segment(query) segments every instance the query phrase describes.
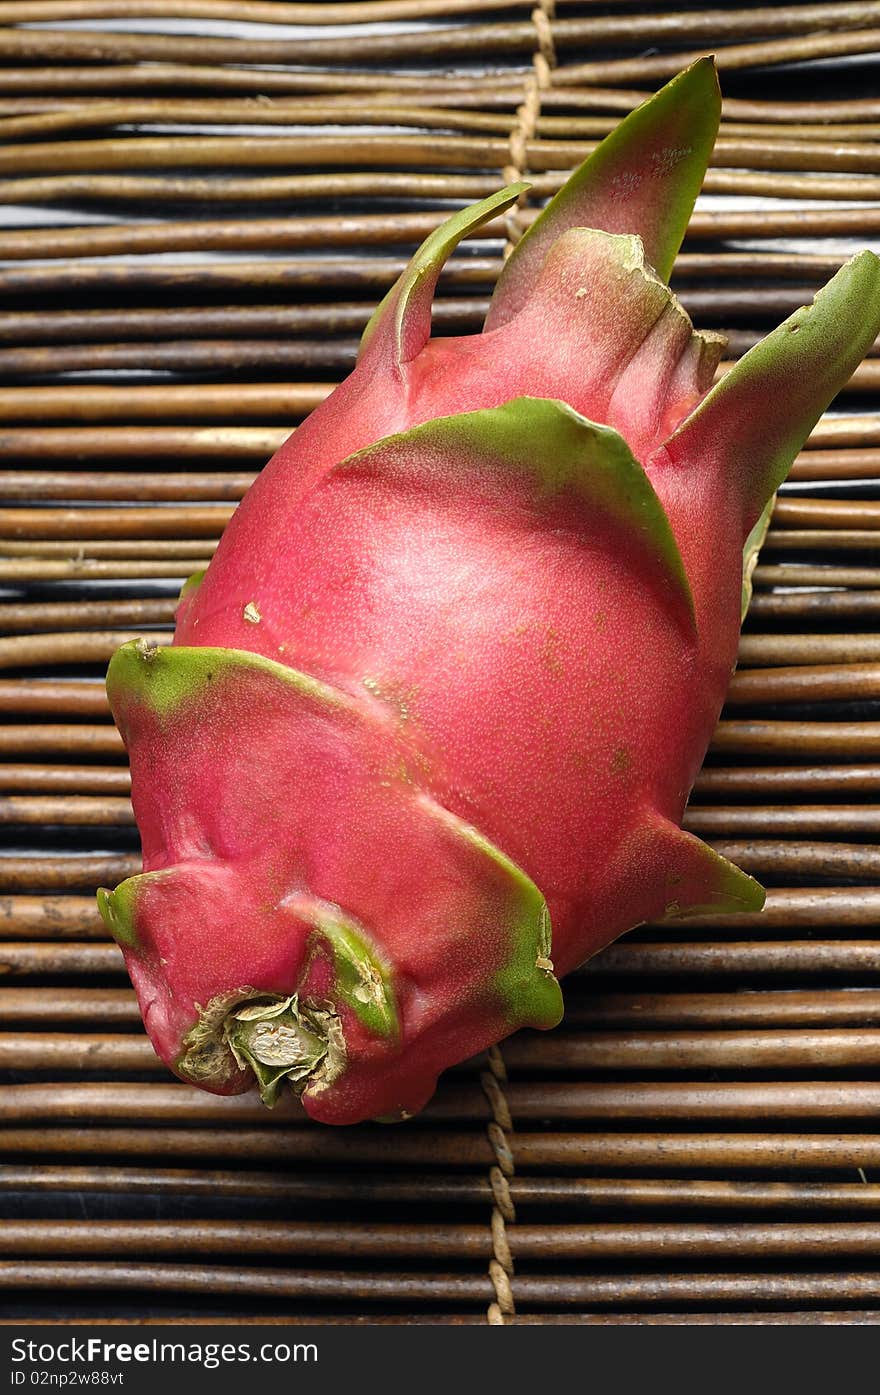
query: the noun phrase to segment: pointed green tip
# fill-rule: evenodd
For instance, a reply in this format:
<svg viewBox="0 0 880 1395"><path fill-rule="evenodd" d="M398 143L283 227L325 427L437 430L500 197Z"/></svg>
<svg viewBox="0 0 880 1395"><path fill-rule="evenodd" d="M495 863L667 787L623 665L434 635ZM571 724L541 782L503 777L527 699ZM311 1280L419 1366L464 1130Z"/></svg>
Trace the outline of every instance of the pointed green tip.
<svg viewBox="0 0 880 1395"><path fill-rule="evenodd" d="M108 931L120 947L134 949L140 944L135 921L135 913L138 885L141 877L131 877L119 885L114 892L100 887L96 893L99 912Z"/></svg>

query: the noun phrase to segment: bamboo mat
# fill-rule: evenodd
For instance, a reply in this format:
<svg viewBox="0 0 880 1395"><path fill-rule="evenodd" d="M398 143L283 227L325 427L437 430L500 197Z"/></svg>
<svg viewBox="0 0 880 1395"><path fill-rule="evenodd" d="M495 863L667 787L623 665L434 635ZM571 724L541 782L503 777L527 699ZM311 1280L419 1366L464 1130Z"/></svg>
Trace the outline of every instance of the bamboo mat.
<svg viewBox="0 0 880 1395"><path fill-rule="evenodd" d="M552 1035L522 1034L448 1075L428 1112L405 1127L327 1130L244 1097L219 1100L171 1080L145 1040L117 948L105 940L93 893L138 869L123 749L105 708L102 669L124 638L168 634L180 581L206 563L233 505L277 443L352 365L360 328L415 246L448 211L524 174L534 185L526 204L461 247L441 279L436 332L476 330L504 254L544 199L620 115L701 51L716 50L726 98L721 138L673 283L699 325L728 331L732 358L805 300L853 249L880 244L880 2L666 10L627 3L405 0L291 4L276 0L21 0L0 4L0 666L0 1072L0 1287L7 1319L533 1322L880 1322L880 719L880 490L880 357L869 357L809 442L778 502L742 643L740 666L687 822L770 887L766 913L636 931L568 982L566 1023Z"/></svg>

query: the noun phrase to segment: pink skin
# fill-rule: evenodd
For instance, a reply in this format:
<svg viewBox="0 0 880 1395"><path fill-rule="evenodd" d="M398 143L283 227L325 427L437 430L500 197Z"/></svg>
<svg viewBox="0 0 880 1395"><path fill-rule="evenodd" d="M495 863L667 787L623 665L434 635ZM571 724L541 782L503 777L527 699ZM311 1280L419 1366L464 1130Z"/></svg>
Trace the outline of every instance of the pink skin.
<svg viewBox="0 0 880 1395"><path fill-rule="evenodd" d="M371 323L357 369L275 454L230 522L205 578L181 600L174 646L191 654L232 653L231 676L164 710L155 693L162 661L118 665L110 699L129 748L146 872L127 958L156 1048L177 1069L183 1041L205 1003L239 988L324 1000L337 993L330 953L313 928L327 907L342 909L391 967L401 1030L383 1039L339 1001L348 1068L331 1089L304 1091L307 1112L333 1123L422 1107L439 1071L524 1024L551 1026L536 908L542 893L551 914L554 970L562 975L634 923L691 908L759 906L758 887L677 826L724 699L738 644L743 543L811 427L880 329L880 276L868 253L838 274L814 311L800 312L710 392L721 344L694 331L626 228L638 229L665 276L707 158L717 102L689 146L683 133L711 103L714 77L699 63L631 117L564 190L508 263L483 335L430 340L431 292L456 236L426 244ZM234 656L256 654L329 687L321 700ZM221 1093L249 1088L250 1075L237 1069L199 1082ZM512 926L530 926L525 959L511 958ZM474 845L473 828L504 857ZM637 190L623 214L620 189ZM489 200L470 227L497 210Z"/></svg>
<svg viewBox="0 0 880 1395"><path fill-rule="evenodd" d="M580 930L587 920L612 939L624 925L598 887L581 851L588 845L605 864L647 806L677 823L718 713L735 657L739 625L738 579L747 520L731 531L728 514L706 507L700 547L721 565L706 570L694 595L697 616L711 609L716 647L709 680L693 681L707 659L643 575L624 535L597 534L589 509L566 498L540 534L500 528L503 506L490 528L491 497L415 490L337 463L368 442L435 418L498 405L522 393L566 400L588 419L610 422L642 458L654 450L709 387L719 347L694 336L685 315L651 274L629 265L630 242L574 229L554 244L530 302L514 319L489 334L430 342L396 377L378 376L370 347L350 379L288 440L260 477L230 523L206 578L179 614L175 642L249 649L357 693L370 678L380 690L409 692L408 708L433 758L454 773L451 807L474 822L535 879L551 904L555 956L564 972L585 957ZM258 626L243 618L250 601L264 617ZM621 775L635 767L642 773L637 789ZM617 693L613 723L608 718L608 693ZM518 575L525 548L530 566ZM582 735L560 742L559 731Z"/></svg>

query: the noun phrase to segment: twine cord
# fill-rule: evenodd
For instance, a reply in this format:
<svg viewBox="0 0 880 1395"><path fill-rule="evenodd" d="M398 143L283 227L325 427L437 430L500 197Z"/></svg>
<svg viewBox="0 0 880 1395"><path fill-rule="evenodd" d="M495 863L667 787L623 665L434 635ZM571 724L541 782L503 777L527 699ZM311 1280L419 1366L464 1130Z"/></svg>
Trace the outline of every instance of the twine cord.
<svg viewBox="0 0 880 1395"><path fill-rule="evenodd" d="M508 1224L515 1221L515 1209L510 1192L509 1179L514 1173L514 1159L508 1136L514 1127L504 1089L507 1079L506 1067L499 1046L492 1046L488 1053L488 1069L481 1073L481 1083L493 1116L486 1129L496 1160L488 1173L494 1201L490 1225L492 1256L489 1263L489 1274L496 1296L487 1311L489 1325L503 1325L516 1313L512 1289L513 1262L507 1230Z"/></svg>
<svg viewBox="0 0 880 1395"><path fill-rule="evenodd" d="M535 137L541 112L542 93L552 86L552 71L556 64L556 54L551 22L555 14L555 0L542 0L530 14L536 35L536 47L532 61L532 72L525 77L523 101L516 110L515 119L508 139L509 163L504 167L503 178L507 185L524 179L528 164L528 143ZM526 230L521 214L528 194L523 194L506 216L505 223L507 238L503 253L505 261Z"/></svg>

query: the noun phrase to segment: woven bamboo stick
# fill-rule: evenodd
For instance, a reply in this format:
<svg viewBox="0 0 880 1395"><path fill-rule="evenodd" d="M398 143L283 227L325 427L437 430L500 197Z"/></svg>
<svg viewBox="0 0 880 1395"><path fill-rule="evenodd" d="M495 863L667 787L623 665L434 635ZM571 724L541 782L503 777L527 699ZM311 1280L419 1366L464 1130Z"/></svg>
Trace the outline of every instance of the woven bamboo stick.
<svg viewBox="0 0 880 1395"><path fill-rule="evenodd" d="M59 857L6 855L0 856L0 886L6 891L16 892L37 890L46 891L92 890L96 886L116 883L141 871L140 857L128 855L71 855ZM116 734L113 728L107 728L108 732Z"/></svg>
<svg viewBox="0 0 880 1395"><path fill-rule="evenodd" d="M756 975L779 975L787 979L802 974L875 974L880 945L879 941L794 941L789 938L778 942L771 941L700 944L674 943L641 944L626 940L605 951L589 963L589 976L721 974L746 975L752 984Z"/></svg>
<svg viewBox="0 0 880 1395"><path fill-rule="evenodd" d="M153 462L164 459L236 462L251 461L263 462L275 451L289 433L284 427L196 426L172 426L157 424L148 427L138 426L3 427L3 442L7 460L43 462L54 460L81 460L93 465L99 461L116 460Z"/></svg>
<svg viewBox="0 0 880 1395"><path fill-rule="evenodd" d="M26 754L69 754L76 757L93 756L103 757L121 755L124 749L121 738L114 727L107 725L67 724L42 723L38 724L18 724L0 729L0 754L20 757Z"/></svg>
<svg viewBox="0 0 880 1395"><path fill-rule="evenodd" d="M127 826L135 824L129 799L125 798L76 796L72 795L58 797L13 795L0 797L0 825L36 825L42 827L51 825L102 826Z"/></svg>
<svg viewBox="0 0 880 1395"><path fill-rule="evenodd" d="M78 422L136 419L165 421L197 418L219 420L280 416L292 419L303 416L320 404L332 390L333 384L315 383L276 384L272 383L203 383L192 386L165 383L161 386L61 386L0 388L0 416L10 422L41 418L68 419ZM779 500L773 521L775 525L867 528L879 525L880 504L798 499L787 497ZM852 390L873 391L880 385L880 362L867 361L856 369L847 387Z"/></svg>
<svg viewBox="0 0 880 1395"><path fill-rule="evenodd" d="M785 634L746 634L741 636L739 648L739 663L745 666L819 665L862 663L880 661L880 636L869 633L835 633L831 634L789 633Z"/></svg>
<svg viewBox="0 0 880 1395"><path fill-rule="evenodd" d="M127 32L44 30L35 36L27 30L13 30L0 37L0 56L20 61L99 61L188 60L197 62L295 64L372 63L416 57L442 61L474 54L513 55L533 53L537 36L531 23L514 21L505 23L353 34L343 37L247 39ZM757 32L765 34L796 34L795 45L811 27L828 31L854 29L877 21L880 12L872 0L867 3L814 4L761 9L760 16L749 10L719 11L691 14L585 18L555 21L551 27L556 42L605 46L659 36L661 42L729 38ZM858 41L861 35L842 35L843 44L830 52L862 52L866 47L846 47L846 39ZM761 60L754 50L764 51L773 45L750 44L752 62ZM623 60L608 66L622 77ZM815 41L834 37L829 33L808 36ZM657 69L649 63L645 75L655 75ZM678 61L673 71L686 65Z"/></svg>
<svg viewBox="0 0 880 1395"><path fill-rule="evenodd" d="M475 1224L382 1224L352 1229L339 1222L246 1221L66 1221L13 1219L6 1224L0 1244L8 1256L103 1256L111 1259L134 1248L149 1258L187 1255L196 1260L225 1255L291 1257L295 1256L418 1259L434 1256L446 1260L491 1256L491 1238L486 1227ZM555 1226L550 1234L544 1226L518 1224L515 1233L516 1255L525 1259L586 1260L661 1256L682 1259L709 1256L794 1258L851 1255L874 1256L880 1253L880 1228L875 1222L772 1224L640 1223L631 1227L621 1224L572 1224Z"/></svg>
<svg viewBox="0 0 880 1395"><path fill-rule="evenodd" d="M788 701L840 701L880 696L880 665L855 664L851 665L827 665L741 670L733 676L726 699L728 704L758 703Z"/></svg>
<svg viewBox="0 0 880 1395"><path fill-rule="evenodd" d="M802 877L816 877L873 881L880 875L880 850L869 845L825 842L818 843L797 841L775 842L769 839L754 839L749 841L722 840L712 843L716 850L759 878L769 876L783 876L787 879Z"/></svg>
<svg viewBox="0 0 880 1395"><path fill-rule="evenodd" d="M841 989L735 992L613 994L579 997L571 989L565 1020L570 1026L615 1027L629 1029L635 1012L639 1026L834 1027L880 1024L880 991L868 989ZM138 1026L140 1017L134 992L130 989L68 988L62 996L49 996L40 988L0 988L0 1011L6 1023L101 1024ZM188 1095L185 1089L164 1086L124 1087L89 1084L88 1100L94 1100L96 1092L111 1091L124 1106L142 1095L149 1104L159 1098L177 1108L179 1095ZM193 1092L193 1102L218 1109L218 1117L230 1117L248 1097L234 1096L234 1106L221 1103L215 1097ZM62 1095L77 1087L14 1086L23 1099L32 1100L35 1091L42 1109L53 1100L45 1091L59 1089ZM432 1117L445 1110L448 1091L444 1086L443 1100L432 1108ZM524 1090L522 1083L509 1082L509 1090ZM609 1087L614 1095L621 1093L619 1084ZM824 1087L813 1084L809 1089L820 1090ZM508 1098L533 1098L522 1094Z"/></svg>
<svg viewBox="0 0 880 1395"><path fill-rule="evenodd" d="M797 805L771 806L762 804L758 807L719 806L692 808L685 816L684 827L703 838L811 836L845 838L870 838L880 834L880 808L861 805ZM106 809L111 821L128 821L128 811L121 800Z"/></svg>
<svg viewBox="0 0 880 1395"><path fill-rule="evenodd" d="M6 175L63 172L68 174L119 169L232 168L342 166L348 169L364 163L395 168L416 166L429 171L446 168L480 170L504 168L509 155L507 142L484 137L432 134L361 135L349 132L345 137L310 134L307 138L282 136L177 136L173 142L155 135L14 145L0 149L0 173ZM713 150L713 168L823 172L840 171L863 175L880 169L880 153L872 142L835 143L822 140L804 141L721 137ZM596 141L558 141L534 140L526 143L526 160L529 171L569 170L594 151ZM41 43L48 31L0 30L0 58L11 37L36 35ZM878 42L878 31L872 31L874 47Z"/></svg>
<svg viewBox="0 0 880 1395"><path fill-rule="evenodd" d="M635 1019L641 1027L678 1026L682 1027L733 1026L740 1028L764 1027L873 1026L880 1024L880 991L824 988L819 990L756 991L613 994L580 997L569 993L565 1020L568 1026L616 1027L627 1031ZM91 1011L92 1018L102 1017L105 1010L101 995L112 990L81 990L64 1009L82 1019ZM6 990L10 1012L26 1017L30 999L40 997L31 989ZM89 1009L90 993L97 993L94 1009Z"/></svg>
<svg viewBox="0 0 880 1395"><path fill-rule="evenodd" d="M816 799L825 793L835 794L880 793L880 765L762 766L738 766L729 767L709 766L700 773L694 787L697 796L771 798L793 794L807 794Z"/></svg>
<svg viewBox="0 0 880 1395"><path fill-rule="evenodd" d="M79 501L129 501L133 498L147 502L170 501L206 501L239 500L256 477L253 473L182 473L172 474L116 472L46 471L37 472L0 470L0 497L8 501L53 500L63 499Z"/></svg>
<svg viewBox="0 0 880 1395"><path fill-rule="evenodd" d="M0 937L17 939L29 937L40 939L74 939L86 936L106 939L106 934L96 910L96 905L91 895L81 896L9 895L4 897L0 910Z"/></svg>
<svg viewBox="0 0 880 1395"><path fill-rule="evenodd" d="M164 202L211 203L298 202L336 197L375 198L379 189L387 197L474 200L497 191L500 176L468 173L404 172L390 170L377 173L341 172L337 173L204 178L194 176L57 174L39 177L3 180L4 197L15 203L50 203L59 201L148 202L153 205ZM873 197L864 191L868 181L851 179L840 187L840 198ZM827 187L828 179L818 181L826 191L803 197L833 197ZM559 182L556 177L541 177L549 186ZM0 68L0 91L3 85L4 73ZM533 181L537 193L542 182ZM801 180L803 176L786 177Z"/></svg>
<svg viewBox="0 0 880 1395"><path fill-rule="evenodd" d="M716 54L716 61L721 72L825 58L846 56L875 52L880 42L877 30L867 29L845 34L821 33L720 47ZM593 83L612 84L630 82L652 82L672 76L705 54L700 49L564 66L553 69L552 84L560 87Z"/></svg>
<svg viewBox="0 0 880 1395"><path fill-rule="evenodd" d="M311 371L332 370L340 375L354 367L358 346L357 340L327 340L315 342L250 340L246 341L208 341L181 343L164 343L148 346L141 343L73 346L30 347L19 349L0 349L0 375L57 375L62 373L130 370L137 373L146 370L202 374L264 371L277 372L306 369Z"/></svg>
<svg viewBox="0 0 880 1395"><path fill-rule="evenodd" d="M808 928L812 927L845 928L870 927L880 910L880 890L876 887L838 887L776 888L768 890L766 906L762 912L738 913L734 917L705 915L688 917L682 925L691 930L707 927L714 929L728 927L738 934L746 930L776 930L786 928Z"/></svg>
<svg viewBox="0 0 880 1395"><path fill-rule="evenodd" d="M833 757L848 756L864 760L880 753L880 723L820 722L791 722L771 720L721 721L716 729L711 749L721 753L752 754L794 753L802 756Z"/></svg>
<svg viewBox="0 0 880 1395"><path fill-rule="evenodd" d="M787 621L800 621L814 618L825 625L837 619L846 620L875 616L880 608L880 591L863 590L854 592L842 591L826 591L802 593L755 595L749 612L754 620L764 620L770 618Z"/></svg>
<svg viewBox="0 0 880 1395"><path fill-rule="evenodd" d="M512 1284L518 1306L590 1309L627 1306L731 1303L737 1305L779 1305L784 1307L794 1302L817 1303L868 1303L880 1289L880 1277L873 1273L742 1273L690 1273L684 1274L639 1274L604 1276L567 1276L563 1278L517 1277Z"/></svg>
<svg viewBox="0 0 880 1395"><path fill-rule="evenodd" d="M511 10L525 7L528 0L357 0L353 3L337 3L314 0L310 3L293 3L289 0L11 0L0 5L0 21L7 23L43 22L56 19L165 17L223 19L256 22L317 25L351 24L424 18L464 16L489 10ZM571 0L557 0L559 5Z"/></svg>
<svg viewBox="0 0 880 1395"><path fill-rule="evenodd" d="M707 1134L703 1133L651 1134L520 1134L516 1138L515 1155L518 1168L649 1167L657 1170L756 1168L762 1169L852 1171L859 1167L874 1168L880 1160L880 1136L857 1134L824 1135L794 1134Z"/></svg>
<svg viewBox="0 0 880 1395"><path fill-rule="evenodd" d="M0 1012L6 1023L36 1023L44 1021L60 1024L77 1024L96 1022L118 1026L136 1026L141 1021L134 992L126 989L82 988L68 988L63 995L47 995L41 988L0 988Z"/></svg>
<svg viewBox="0 0 880 1395"><path fill-rule="evenodd" d="M164 253L171 251L229 251L382 245L420 242L438 225L437 213L327 215L296 218L266 218L164 222L10 231L0 234L0 256L4 259L60 258ZM769 211L765 210L695 213L688 231L690 241L737 237L830 236L867 236L880 230L880 208L856 209ZM504 236L504 222L498 218L481 227L475 235L481 240ZM793 269L801 276L814 264L803 255ZM786 261L771 258L764 269L786 269ZM523 226L533 223L537 210L522 210ZM685 272L697 264L685 257L678 265Z"/></svg>
<svg viewBox="0 0 880 1395"><path fill-rule="evenodd" d="M3 191L9 202L36 203L61 201L144 202L230 203L309 200L334 197L373 198L379 188L384 195L431 199L435 198L476 199L490 194L499 187L499 176L455 173L402 173L393 171L328 173L317 175L306 174L199 179L195 176L67 174L4 180ZM764 174L750 170L709 170L703 185L705 193L769 196L803 199L868 200L877 198L876 179L872 176L783 173ZM534 197L551 197L563 183L563 173L529 173ZM0 92L8 74L0 68Z"/></svg>
<svg viewBox="0 0 880 1395"><path fill-rule="evenodd" d="M869 1068L876 1062L880 1031L864 1028L819 1030L774 1030L677 1032L670 1029L660 1032L556 1034L538 1037L516 1036L505 1043L504 1054L508 1068L548 1072L613 1071L783 1070ZM0 1034L0 1069L47 1071L139 1071L164 1074L166 1070L147 1038L138 1034L81 1032L19 1031ZM868 1090L858 1114L870 1101L876 1114L879 1086ZM485 1119L485 1104L476 1090L478 1120ZM65 1117L73 1121L89 1112L72 1107ZM232 1113L214 1106L217 1116L226 1123ZM285 1111L273 1116L274 1127L283 1121ZM552 1106L553 1090L548 1086L547 1103ZM122 1109L132 1110L123 1094ZM189 1100L190 1112L200 1107ZM7 1104L14 1112L14 1095Z"/></svg>
<svg viewBox="0 0 880 1395"><path fill-rule="evenodd" d="M495 1296L489 1275L359 1274L319 1271L215 1267L182 1264L125 1262L102 1263L24 1260L9 1261L0 1268L0 1288L16 1290L47 1288L61 1292L147 1290L161 1293L236 1294L238 1302L245 1295L316 1300L343 1298L352 1303L398 1301L409 1304L469 1303L485 1307Z"/></svg>
<svg viewBox="0 0 880 1395"><path fill-rule="evenodd" d="M488 1168L495 1163L494 1151L483 1129L467 1132L412 1129L406 1131L366 1126L356 1131L320 1130L320 1155L323 1163L333 1163L436 1168ZM268 1126L261 1129L158 1128L151 1132L151 1154L156 1157L200 1157L236 1161L315 1161L319 1133L315 1126L294 1129ZM105 1156L136 1156L143 1151L143 1137L137 1128L59 1128L53 1132L52 1152L58 1155ZM46 1134L40 1129L16 1128L4 1132L5 1151L12 1155L37 1153L45 1157Z"/></svg>
<svg viewBox="0 0 880 1395"><path fill-rule="evenodd" d="M151 598L118 601L101 601L0 603L0 630L9 631L61 630L69 628L81 629L95 623L103 623L105 629L115 623L128 626L170 623L173 619L177 602L173 599ZM83 685L66 684L56 686L58 692L80 693L85 691ZM33 680L22 686L22 694L36 691ZM0 692L7 691L8 702L8 685L0 684Z"/></svg>
<svg viewBox="0 0 880 1395"><path fill-rule="evenodd" d="M69 766L54 765L47 767L9 762L3 762L0 766L0 790L6 793L57 794L86 794L127 795L130 788L130 777L125 767L91 765ZM0 934L2 934L2 920L0 920Z"/></svg>
<svg viewBox="0 0 880 1395"><path fill-rule="evenodd" d="M802 451L795 461L789 476L793 480L821 481L831 479L875 479L880 477L880 451L874 450L849 451L845 450L810 450ZM848 582L849 586L864 584L857 582Z"/></svg>
<svg viewBox="0 0 880 1395"><path fill-rule="evenodd" d="M160 537L176 537L192 538L200 536L216 539L234 510L231 506L222 504L200 504L161 507L137 506L99 509L57 508L38 509L23 507L0 509L0 540L6 535L14 539L43 538L77 538L84 535L100 538L153 535ZM117 389L121 396L114 399L121 411L125 389Z"/></svg>
<svg viewBox="0 0 880 1395"><path fill-rule="evenodd" d="M115 945L70 942L58 944L9 941L0 943L0 963L4 976L9 978L38 976L67 977L80 977L91 974L103 977L124 977L124 966L121 953Z"/></svg>
<svg viewBox="0 0 880 1395"><path fill-rule="evenodd" d="M145 637L143 632L110 631L86 634L70 633L17 636L0 638L0 668L41 666L45 664L72 663L106 663L120 645L130 640ZM87 728L79 739L79 750L97 754L102 742L108 743L106 749L116 755L119 747L109 745L110 738L102 728ZM29 737L23 728L17 728L24 742L31 741L37 745L21 745L20 750L36 750L40 740L35 728L28 728ZM7 755L15 756L17 749L14 737L0 733L0 749ZM170 636L149 631L146 637L158 644L168 643ZM44 740L63 739L64 729L53 729L44 736Z"/></svg>
<svg viewBox="0 0 880 1395"><path fill-rule="evenodd" d="M195 571L206 568L210 559L206 557L194 560L170 558L167 562L107 561L94 560L76 555L68 560L42 560L31 558L17 558L13 561L0 559L0 582L21 583L35 581L75 581L165 578L182 580ZM103 650L101 645L94 646L94 636L90 641L99 660ZM81 551L72 542L67 551L77 554ZM38 658L32 658L27 662L36 663L43 662ZM68 645L67 652L75 655L75 650ZM5 551L8 545L4 542L0 551ZM0 640L0 654L5 654ZM203 551L207 551L207 545L203 545Z"/></svg>
<svg viewBox="0 0 880 1395"><path fill-rule="evenodd" d="M100 682L74 680L68 685L39 680L23 683L19 680L0 680L0 712L53 714L62 713L79 716L106 717L108 713L106 695ZM72 690L68 693L64 690L67 685Z"/></svg>
<svg viewBox="0 0 880 1395"><path fill-rule="evenodd" d="M116 340L147 341L145 348L164 340L183 342L208 339L276 337L287 341L296 336L358 335L376 307L367 301L355 303L337 300L316 304L266 305L256 304L149 307L141 306L107 309L18 309L11 313L0 311L0 343L32 345ZM451 299L440 296L435 300L431 318L440 333L471 329L481 323L489 303L487 298L459 297ZM245 433L256 434L257 428L226 428L216 434L219 441L245 440ZM173 429L167 427L160 440Z"/></svg>
<svg viewBox="0 0 880 1395"><path fill-rule="evenodd" d="M277 289L353 288L373 291L390 286L406 265L405 260L389 257L349 257L288 261L272 259L250 262L243 261L141 264L90 263L18 265L12 262L2 269L0 291L10 296L62 292L67 295L89 294L97 290L118 293L140 292L186 294L207 291L248 290L266 287ZM488 287L498 275L502 263L496 258L453 258L441 272L441 282L448 287Z"/></svg>
<svg viewBox="0 0 880 1395"><path fill-rule="evenodd" d="M345 1172L304 1173L117 1166L80 1166L35 1164L25 1166L0 1164L0 1180L16 1191L103 1191L136 1195L140 1193L245 1197L270 1200L319 1202L359 1199L484 1205L491 1196L487 1179L462 1175L412 1177L410 1173L353 1175ZM537 1206L585 1208L644 1207L764 1211L871 1211L880 1207L880 1185L870 1183L742 1181L618 1178L514 1176L508 1180L514 1202Z"/></svg>
<svg viewBox="0 0 880 1395"><path fill-rule="evenodd" d="M265 384L245 383L199 384L193 387L176 384L156 386L64 386L0 388L0 418L10 422L32 419L67 418L77 421L125 420L129 418L168 420L192 418L233 419L278 415L294 418L307 414L330 394L333 386L322 383Z"/></svg>
<svg viewBox="0 0 880 1395"><path fill-rule="evenodd" d="M130 539L92 540L82 539L60 540L34 540L20 541L5 539L2 544L3 559L21 558L32 560L45 557L88 563L97 559L147 559L160 562L164 559L195 562L213 549L213 543L202 539Z"/></svg>

